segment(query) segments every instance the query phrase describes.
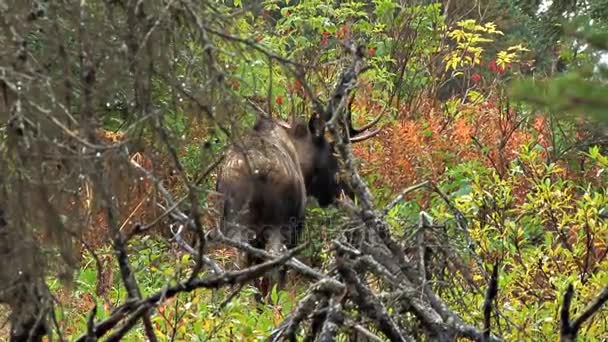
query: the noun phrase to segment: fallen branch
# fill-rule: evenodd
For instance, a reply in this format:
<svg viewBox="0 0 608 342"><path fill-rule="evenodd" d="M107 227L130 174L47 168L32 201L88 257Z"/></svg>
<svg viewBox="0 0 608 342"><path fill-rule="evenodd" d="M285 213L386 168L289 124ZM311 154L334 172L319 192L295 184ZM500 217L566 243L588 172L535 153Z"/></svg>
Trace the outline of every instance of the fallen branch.
<svg viewBox="0 0 608 342"><path fill-rule="evenodd" d="M222 274L204 278L194 278L166 288L151 295L146 298L132 302L119 308L117 312L95 326L94 331L95 337L100 338L122 320L126 314L132 313L123 327L114 334L111 338L119 338L131 328L127 329L128 325L134 323L146 314L149 310L180 293L191 292L199 288L216 289L229 285L242 284L246 283L261 276L267 272L283 265L295 255L305 248L305 244L291 250L284 255L272 260L238 271L226 272ZM82 342L86 341L87 335L85 335L75 341Z"/></svg>
<svg viewBox="0 0 608 342"><path fill-rule="evenodd" d="M411 341L411 339L406 339L398 328L396 324L386 309L373 293L359 278L354 270L345 262L338 262L338 271L346 282L348 290L349 297L357 306L360 312L376 322L379 329L392 341Z"/></svg>
<svg viewBox="0 0 608 342"><path fill-rule="evenodd" d="M295 309L270 335L267 340L269 342L275 342L281 340L283 337L291 341L295 341L296 335L301 322L310 314L311 314L322 297L339 294L343 292L343 288L336 287L334 283L328 280L330 278L324 278L311 286L307 295L299 301Z"/></svg>
<svg viewBox="0 0 608 342"><path fill-rule="evenodd" d="M342 307L340 303L336 297L332 297L329 301L327 313L320 332L318 339L319 342L334 342L339 329Z"/></svg>
<svg viewBox="0 0 608 342"><path fill-rule="evenodd" d="M238 241L225 237L218 229L215 232L214 240L229 246L237 248L244 251L257 258L270 259L276 257L264 250L256 248L245 242ZM289 259L285 264L297 272L313 280L318 281L322 279L327 279L330 283L337 288L342 288L344 285L334 279L328 277L324 274L308 266L300 261L296 258Z"/></svg>
<svg viewBox="0 0 608 342"><path fill-rule="evenodd" d="M423 325L433 330L428 332L451 339L458 336L467 337L481 342L483 333L479 329L467 324L456 314L427 286L421 283L420 275L408 265L409 261L400 245L392 239L388 224L383 219L382 213L376 210L371 192L355 168L354 158L347 136L340 133L339 128L335 123L345 121L338 119L343 115L346 98L355 85L359 73L364 70L363 61L363 54L357 48L349 47L354 60L352 64L345 69L339 82L336 86L325 114L332 119L327 121L326 127L336 139L336 150L342 162L351 188L359 200L360 208L357 214L368 230L366 236L370 239L362 252L366 254L373 255L375 259L392 273L398 275L400 282L409 283L408 290L421 288L426 298L417 302L418 309L414 310L417 317L422 320ZM390 255L380 256L385 246ZM500 339L491 336L489 341L500 341ZM438 320L435 314L439 314L441 318Z"/></svg>

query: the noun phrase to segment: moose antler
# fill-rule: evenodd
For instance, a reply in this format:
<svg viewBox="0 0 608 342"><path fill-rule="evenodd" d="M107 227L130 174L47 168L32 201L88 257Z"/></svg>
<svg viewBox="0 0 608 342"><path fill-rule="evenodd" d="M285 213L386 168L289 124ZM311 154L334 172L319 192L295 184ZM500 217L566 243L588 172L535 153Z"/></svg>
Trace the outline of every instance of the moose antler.
<svg viewBox="0 0 608 342"><path fill-rule="evenodd" d="M381 128L368 132L366 132L380 121L384 114L384 111L375 118L369 123L358 129L355 129L352 123L352 107L355 98L354 94L349 101L348 106L348 110L346 118L351 143L363 141L375 136L381 131Z"/></svg>

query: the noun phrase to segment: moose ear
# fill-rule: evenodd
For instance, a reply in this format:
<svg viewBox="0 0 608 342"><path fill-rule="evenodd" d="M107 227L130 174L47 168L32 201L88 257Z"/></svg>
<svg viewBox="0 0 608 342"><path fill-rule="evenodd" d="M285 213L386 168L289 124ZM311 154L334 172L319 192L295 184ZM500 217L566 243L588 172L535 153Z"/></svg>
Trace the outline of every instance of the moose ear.
<svg viewBox="0 0 608 342"><path fill-rule="evenodd" d="M308 124L310 132L316 137L323 136L325 125L317 114L313 114L310 119Z"/></svg>
<svg viewBox="0 0 608 342"><path fill-rule="evenodd" d="M309 129L306 124L305 122L299 121L294 124L294 125L292 129L293 135L296 138L303 138L307 136L309 131Z"/></svg>

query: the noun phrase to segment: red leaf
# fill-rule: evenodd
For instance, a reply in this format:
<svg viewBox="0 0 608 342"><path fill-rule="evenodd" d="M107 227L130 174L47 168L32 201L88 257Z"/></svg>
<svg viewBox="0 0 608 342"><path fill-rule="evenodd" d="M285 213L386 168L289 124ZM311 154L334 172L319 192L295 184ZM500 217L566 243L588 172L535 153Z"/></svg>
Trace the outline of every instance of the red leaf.
<svg viewBox="0 0 608 342"><path fill-rule="evenodd" d="M488 67L491 71L496 73L498 70L498 69L496 61L493 60L488 63Z"/></svg>
<svg viewBox="0 0 608 342"><path fill-rule="evenodd" d="M478 83L482 80L482 76L478 73L473 73L471 77L471 79L474 83Z"/></svg>

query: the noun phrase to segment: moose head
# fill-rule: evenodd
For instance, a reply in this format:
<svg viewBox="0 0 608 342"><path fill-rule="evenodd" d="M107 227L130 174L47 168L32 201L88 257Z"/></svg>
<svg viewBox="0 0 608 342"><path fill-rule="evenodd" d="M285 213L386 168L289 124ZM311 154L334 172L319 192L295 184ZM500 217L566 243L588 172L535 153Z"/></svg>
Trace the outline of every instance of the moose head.
<svg viewBox="0 0 608 342"><path fill-rule="evenodd" d="M342 192L352 198L353 194L349 186L340 176L340 171L335 149L335 142L331 141L326 133L325 123L331 118L322 118L317 114L313 114L307 122L297 118L292 126L279 120L278 124L287 130L295 146L304 179L307 196L313 196L321 207L326 207L335 202ZM352 107L353 99L349 102L346 120L349 139L351 143L363 141L375 136L379 133L381 129L369 130L380 120L381 115L377 116L372 122L358 129L354 128L352 122Z"/></svg>

